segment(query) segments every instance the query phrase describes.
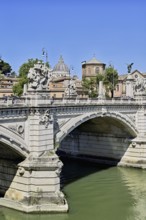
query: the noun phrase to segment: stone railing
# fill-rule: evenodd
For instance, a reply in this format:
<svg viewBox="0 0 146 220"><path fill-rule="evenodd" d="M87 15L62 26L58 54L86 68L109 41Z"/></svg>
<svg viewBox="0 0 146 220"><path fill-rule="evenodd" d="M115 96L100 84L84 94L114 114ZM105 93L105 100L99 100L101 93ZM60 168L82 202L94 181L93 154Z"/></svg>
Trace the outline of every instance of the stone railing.
<svg viewBox="0 0 146 220"><path fill-rule="evenodd" d="M145 102L140 100L141 101L131 100L130 99L124 100L123 99L117 100L113 100L115 99L110 100L106 100L90 99L85 99L79 98L81 99L76 98L78 99L53 99L51 102L52 105L99 105L97 104L102 105L100 104L106 105L110 105L114 104L118 105L129 104L146 104L146 100Z"/></svg>
<svg viewBox="0 0 146 220"><path fill-rule="evenodd" d="M22 97L20 98L14 98L0 99L0 108L7 107L20 107L29 106L41 106L52 105L56 106L71 105L124 105L134 105L141 104L145 105L146 104L146 100L137 100L125 99L127 100L122 99L116 100L117 99L106 100L92 99L88 98L88 99L83 98L69 99L70 98L64 99L66 98L60 99L45 98L31 97Z"/></svg>

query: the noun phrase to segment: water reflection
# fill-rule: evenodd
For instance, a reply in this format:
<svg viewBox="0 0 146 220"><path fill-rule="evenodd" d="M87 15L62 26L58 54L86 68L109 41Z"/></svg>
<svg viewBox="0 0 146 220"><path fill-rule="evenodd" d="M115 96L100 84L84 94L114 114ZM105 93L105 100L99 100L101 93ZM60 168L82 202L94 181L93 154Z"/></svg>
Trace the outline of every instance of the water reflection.
<svg viewBox="0 0 146 220"><path fill-rule="evenodd" d="M63 189L67 195L67 199L69 203L70 208L69 213L65 214L36 214L34 215L30 214L26 214L16 211L4 208L0 208L0 220L82 220L80 219L87 220L91 219L104 220L146 220L146 213L145 209L146 205L146 171L137 169L122 168L116 167L107 167L100 166L96 164L92 165L88 163L82 163L75 161L70 161L68 168L64 168L62 176L62 180L65 184L65 187Z"/></svg>
<svg viewBox="0 0 146 220"><path fill-rule="evenodd" d="M127 220L145 220L146 218L146 170L125 168L119 168L123 181L127 187L134 200L132 206L131 205L131 210L132 216L128 216Z"/></svg>

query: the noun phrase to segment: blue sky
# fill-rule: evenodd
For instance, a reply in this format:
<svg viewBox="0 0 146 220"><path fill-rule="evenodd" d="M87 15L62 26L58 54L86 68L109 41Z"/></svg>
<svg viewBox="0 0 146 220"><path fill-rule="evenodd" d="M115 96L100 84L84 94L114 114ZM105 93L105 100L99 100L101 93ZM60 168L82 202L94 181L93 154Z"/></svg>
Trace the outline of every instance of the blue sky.
<svg viewBox="0 0 146 220"><path fill-rule="evenodd" d="M146 73L146 0L62 0L0 0L0 25L1 29L0 34L0 54L4 60L12 66L13 70L17 72L20 66L30 58L42 58L41 53L44 47L48 53L48 60L52 67L57 63L60 55L62 55L66 64L70 67L74 67L74 73L81 77L81 62L92 58L95 53L97 59L109 65L111 63L117 70L119 74L123 74L127 72L127 64L134 62L133 70L137 69Z"/></svg>

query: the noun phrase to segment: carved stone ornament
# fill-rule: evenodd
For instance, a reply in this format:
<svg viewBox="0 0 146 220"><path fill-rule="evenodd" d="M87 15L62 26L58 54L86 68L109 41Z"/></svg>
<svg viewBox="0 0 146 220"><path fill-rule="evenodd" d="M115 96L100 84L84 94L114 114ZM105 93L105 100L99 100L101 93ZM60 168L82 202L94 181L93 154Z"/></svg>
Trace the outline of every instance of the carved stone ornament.
<svg viewBox="0 0 146 220"><path fill-rule="evenodd" d="M146 80L142 78L139 77L136 81L134 86L134 90L135 94L137 94L146 93Z"/></svg>
<svg viewBox="0 0 146 220"><path fill-rule="evenodd" d="M48 109L41 118L40 120L40 124L44 124L45 126L45 128L47 128L49 124L53 122L53 115L50 115L49 111L48 113Z"/></svg>
<svg viewBox="0 0 146 220"><path fill-rule="evenodd" d="M16 132L21 135L25 134L24 133L24 126L22 125L15 124L13 125L9 125L8 128L15 132Z"/></svg>
<svg viewBox="0 0 146 220"><path fill-rule="evenodd" d="M23 167L19 167L18 170L20 176L23 176L25 172L25 169Z"/></svg>
<svg viewBox="0 0 146 220"><path fill-rule="evenodd" d="M31 67L28 73L28 77L27 75L29 81L28 85L29 89L40 90L48 89L48 83L49 79L48 76L51 77L49 74L49 70L44 63L38 62L37 65L36 63L32 69Z"/></svg>
<svg viewBox="0 0 146 220"><path fill-rule="evenodd" d="M57 166L58 164L58 168L56 170L56 175L59 176L60 176L60 174L62 169L63 163L60 161L59 160Z"/></svg>
<svg viewBox="0 0 146 220"><path fill-rule="evenodd" d="M102 116L105 116L107 113L107 109L104 107L102 107Z"/></svg>
<svg viewBox="0 0 146 220"><path fill-rule="evenodd" d="M77 95L76 84L75 85L75 80L71 79L66 89L65 90L65 96L72 96Z"/></svg>
<svg viewBox="0 0 146 220"><path fill-rule="evenodd" d="M136 142L132 142L132 147L135 148L136 146Z"/></svg>
<svg viewBox="0 0 146 220"><path fill-rule="evenodd" d="M22 125L18 125L17 128L17 130L19 134L23 134L24 132L24 127Z"/></svg>

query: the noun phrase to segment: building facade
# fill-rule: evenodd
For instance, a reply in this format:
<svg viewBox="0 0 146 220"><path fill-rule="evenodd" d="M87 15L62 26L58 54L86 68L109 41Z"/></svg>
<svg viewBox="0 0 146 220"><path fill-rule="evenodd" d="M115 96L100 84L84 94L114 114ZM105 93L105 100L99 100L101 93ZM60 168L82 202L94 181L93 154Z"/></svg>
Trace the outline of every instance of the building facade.
<svg viewBox="0 0 146 220"><path fill-rule="evenodd" d="M0 78L0 98L8 96L12 96L13 94L13 85L18 82L18 78L12 77L4 77Z"/></svg>
<svg viewBox="0 0 146 220"><path fill-rule="evenodd" d="M133 70L135 71L126 74L120 75L119 75L117 84L114 91L114 98L133 98L134 94L134 88L138 83L138 81L145 80L146 78L146 73L142 73L138 70ZM104 74L105 72L106 64L98 60L94 57L91 60L82 62L82 80L86 78L86 79L90 78L94 78L99 74Z"/></svg>
<svg viewBox="0 0 146 220"><path fill-rule="evenodd" d="M82 79L87 78L96 77L97 74L104 74L106 64L105 64L98 60L94 57L88 61L83 61L82 64Z"/></svg>

